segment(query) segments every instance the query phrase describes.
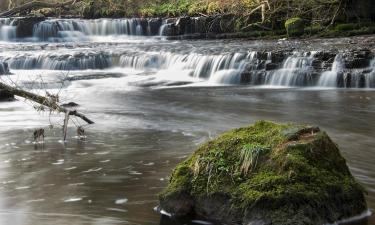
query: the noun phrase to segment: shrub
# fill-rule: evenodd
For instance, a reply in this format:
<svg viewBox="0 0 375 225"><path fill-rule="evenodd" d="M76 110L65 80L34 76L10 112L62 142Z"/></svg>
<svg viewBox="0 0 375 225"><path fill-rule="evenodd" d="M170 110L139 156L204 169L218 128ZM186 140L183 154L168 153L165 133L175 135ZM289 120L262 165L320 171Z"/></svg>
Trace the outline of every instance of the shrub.
<svg viewBox="0 0 375 225"><path fill-rule="evenodd" d="M297 17L289 19L285 22L285 27L287 31L288 36L292 37L299 36L303 35L304 31L304 26L305 28L304 22L301 18Z"/></svg>

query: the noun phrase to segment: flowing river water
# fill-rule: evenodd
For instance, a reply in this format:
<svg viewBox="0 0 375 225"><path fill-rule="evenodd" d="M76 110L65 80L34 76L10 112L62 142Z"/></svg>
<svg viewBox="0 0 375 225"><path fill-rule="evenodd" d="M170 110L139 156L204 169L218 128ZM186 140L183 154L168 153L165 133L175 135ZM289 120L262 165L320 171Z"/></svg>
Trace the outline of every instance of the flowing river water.
<svg viewBox="0 0 375 225"><path fill-rule="evenodd" d="M279 122L293 122L317 125L327 132L339 146L354 176L366 188L369 210L375 208L375 126L375 61L370 55L366 66L350 70L350 76L342 72L347 68L345 50L349 42L363 43L370 38L293 41L201 40L167 40L142 29L135 21L103 20L95 21L49 20L35 26L33 37L22 39L17 37L11 20L0 20L0 72L10 70L11 75L0 75L0 81L17 85L39 94L59 93L61 103L76 102L80 105L78 109L95 121L95 125L85 126L87 140L78 140L75 132L76 126L84 124L74 118L69 126L67 143L62 141L62 115L51 114L47 111L36 111L31 102L22 100L0 103L0 224L24 225L73 224L167 224L154 209L158 205L157 194L167 185L168 176L175 165L183 160L200 144L229 129L244 126L263 119ZM42 127L46 130L45 143L34 145L32 135L34 129ZM318 70L315 65L320 52L328 49L333 52L327 63ZM371 217L358 224L375 224L375 218ZM185 224L206 224L202 221L189 221ZM164 24L158 33L163 34Z"/></svg>

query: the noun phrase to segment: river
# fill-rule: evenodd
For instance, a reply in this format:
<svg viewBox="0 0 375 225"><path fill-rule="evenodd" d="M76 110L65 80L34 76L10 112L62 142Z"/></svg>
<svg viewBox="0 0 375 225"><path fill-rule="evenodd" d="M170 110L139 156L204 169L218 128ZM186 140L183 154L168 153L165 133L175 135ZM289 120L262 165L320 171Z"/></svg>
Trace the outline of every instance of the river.
<svg viewBox="0 0 375 225"><path fill-rule="evenodd" d="M18 38L11 20L3 20L0 24L0 64L13 75L0 75L0 81L14 84L39 94L58 93L62 103L75 102L81 105L77 108L94 121L95 125L87 126L77 119L73 119L69 126L67 142L63 142L61 128L63 116L35 110L31 102L22 100L0 103L0 224L24 225L71 224L167 224L154 209L158 204L157 195L167 184L169 175L176 164L184 159L200 144L229 129L248 125L263 119L279 122L295 122L317 125L328 133L338 145L354 176L366 188L369 210L375 208L375 138L375 88L375 61L373 57L375 47L365 51L360 47L372 37L304 41L194 40L169 40L165 37L147 33L140 27L129 22L105 20L76 22L81 26L73 24L74 20L50 20L34 26L34 36L27 38ZM32 136L34 129L44 127L46 134L45 144L34 144ZM366 53L368 63L349 68L348 58ZM77 125L84 125L87 137L84 141L77 138L75 129ZM368 221L359 224L375 224L375 218L369 217ZM191 221L187 224L200 224L204 221ZM349 41L351 42L350 53L346 52ZM58 22L66 25L54 26Z"/></svg>

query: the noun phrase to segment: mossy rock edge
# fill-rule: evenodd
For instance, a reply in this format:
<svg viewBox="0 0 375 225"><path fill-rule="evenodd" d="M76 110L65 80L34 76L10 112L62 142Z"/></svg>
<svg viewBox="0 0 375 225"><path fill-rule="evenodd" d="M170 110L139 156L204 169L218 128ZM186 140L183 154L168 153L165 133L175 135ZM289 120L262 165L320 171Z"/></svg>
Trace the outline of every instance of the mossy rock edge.
<svg viewBox="0 0 375 225"><path fill-rule="evenodd" d="M287 31L288 36L293 37L298 37L303 35L304 34L304 30L305 26L304 22L301 18L297 17L289 19L285 22L285 27Z"/></svg>
<svg viewBox="0 0 375 225"><path fill-rule="evenodd" d="M174 169L167 188L159 195L160 207L166 211L177 217L193 215L230 224L253 224L312 225L330 223L357 215L363 212L367 209L363 188L355 181L337 147L325 132L316 127L291 124L277 124L265 121L261 121L251 126L232 130L200 146L188 159L181 163Z"/></svg>

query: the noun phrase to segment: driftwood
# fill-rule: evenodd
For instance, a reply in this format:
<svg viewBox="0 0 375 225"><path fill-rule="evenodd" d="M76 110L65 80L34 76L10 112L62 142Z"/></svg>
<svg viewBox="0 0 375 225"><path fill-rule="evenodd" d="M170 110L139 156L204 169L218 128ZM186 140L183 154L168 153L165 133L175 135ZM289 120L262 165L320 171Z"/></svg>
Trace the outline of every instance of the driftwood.
<svg viewBox="0 0 375 225"><path fill-rule="evenodd" d="M71 116L75 116L80 118L89 124L93 124L95 123L84 115L84 114L80 113L76 110L71 110L64 108L66 107L61 106L54 100L50 98L38 95L24 90L13 87L4 83L0 82L0 89L3 89L7 91L16 96L18 96L29 100L32 101L49 108L51 110L66 114L66 115Z"/></svg>
<svg viewBox="0 0 375 225"><path fill-rule="evenodd" d="M57 3L51 3L40 1L34 1L26 3L20 6L16 7L4 12L0 13L0 17L6 17L15 15L20 13L27 12L32 11L30 10L35 10L43 8L64 8L62 7L73 5L82 0L69 0L69 1Z"/></svg>

